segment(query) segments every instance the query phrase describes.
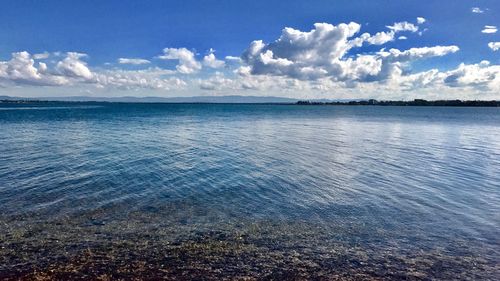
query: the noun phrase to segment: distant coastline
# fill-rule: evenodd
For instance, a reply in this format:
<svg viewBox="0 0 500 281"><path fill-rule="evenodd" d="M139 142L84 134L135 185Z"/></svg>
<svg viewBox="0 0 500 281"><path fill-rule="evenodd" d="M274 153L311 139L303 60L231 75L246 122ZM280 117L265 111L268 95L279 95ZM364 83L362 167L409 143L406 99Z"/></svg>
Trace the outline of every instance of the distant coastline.
<svg viewBox="0 0 500 281"><path fill-rule="evenodd" d="M42 104L53 103L154 103L177 104L265 104L288 105L298 105L307 106L312 105L316 106L320 105L365 106L431 106L464 107L500 107L500 100L433 100L415 99L411 101L385 100L380 101L375 99L364 100L360 99L352 100L328 100L324 99L310 100L298 100L289 98L269 97L226 96L212 97L176 97L170 98L148 97L140 98L132 97L110 98L98 97L100 98L82 97L42 98L24 98L18 97L0 96L0 104L5 103L13 104L38 103Z"/></svg>
<svg viewBox="0 0 500 281"><path fill-rule="evenodd" d="M181 97L157 97L153 96L141 97L124 96L120 97L101 97L79 96L44 97L31 98L8 96L0 96L0 102L20 103L49 102L101 102L124 103L278 103L293 104L300 100L297 99L271 96L250 96L228 95L226 96L203 96ZM330 100L315 100L318 101L332 101Z"/></svg>
<svg viewBox="0 0 500 281"><path fill-rule="evenodd" d="M300 105L352 105L356 106L361 105L386 106L445 106L468 107L500 107L500 101L493 100L489 101L477 100L439 100L429 101L422 99L416 99L412 101L380 101L373 99L368 100L354 101L343 102L339 101L331 102L302 101L299 101L295 104Z"/></svg>

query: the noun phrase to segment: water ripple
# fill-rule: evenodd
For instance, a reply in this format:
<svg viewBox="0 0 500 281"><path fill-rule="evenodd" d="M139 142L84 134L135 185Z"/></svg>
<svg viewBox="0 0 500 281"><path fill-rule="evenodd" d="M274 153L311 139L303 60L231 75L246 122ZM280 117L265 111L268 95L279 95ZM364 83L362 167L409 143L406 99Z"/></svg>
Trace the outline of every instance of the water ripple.
<svg viewBox="0 0 500 281"><path fill-rule="evenodd" d="M5 217L28 213L53 217L68 216L118 205L123 207L114 216L126 215L135 210L161 209L167 206L185 206L175 211L184 213L193 221L204 221L211 214L211 225L226 220L274 218L311 220L324 225L345 223L353 220L384 228L413 227L428 237L446 238L453 234L469 239L485 239L494 245L498 242L500 223L500 113L498 109L453 108L341 107L319 107L240 105L157 105L110 104L94 107L50 107L58 111L15 111L4 107L0 113L0 214ZM203 209L205 213L190 213L193 206Z"/></svg>

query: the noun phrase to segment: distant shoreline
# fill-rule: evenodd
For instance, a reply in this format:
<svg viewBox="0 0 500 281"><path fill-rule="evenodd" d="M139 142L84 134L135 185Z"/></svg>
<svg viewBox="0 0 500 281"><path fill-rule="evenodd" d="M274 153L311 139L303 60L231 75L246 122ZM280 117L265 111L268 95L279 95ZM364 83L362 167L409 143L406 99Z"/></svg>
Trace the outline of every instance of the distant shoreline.
<svg viewBox="0 0 500 281"><path fill-rule="evenodd" d="M361 105L382 106L440 106L463 107L500 107L500 101L493 100L489 101L477 100L441 100L429 101L422 99L416 99L412 101L379 101L372 99L368 100L362 101L334 102L326 102L304 101L299 101L295 104L300 105L342 105L357 106Z"/></svg>
<svg viewBox="0 0 500 281"><path fill-rule="evenodd" d="M71 101L67 100L48 100L26 99L0 99L0 104L29 104L38 103L42 104L55 103L130 103L153 104L229 104L242 105L246 104L259 105L289 105L312 106L326 106L330 105L343 106L433 106L456 107L500 107L500 101L494 100L486 101L488 100L439 100L429 101L422 99L416 99L412 101L394 101L390 100L386 101L380 101L372 99L368 100L344 101L326 101L303 100L295 102L228 102L206 101L189 101L181 102L159 101L127 101L91 100L82 101L78 100Z"/></svg>

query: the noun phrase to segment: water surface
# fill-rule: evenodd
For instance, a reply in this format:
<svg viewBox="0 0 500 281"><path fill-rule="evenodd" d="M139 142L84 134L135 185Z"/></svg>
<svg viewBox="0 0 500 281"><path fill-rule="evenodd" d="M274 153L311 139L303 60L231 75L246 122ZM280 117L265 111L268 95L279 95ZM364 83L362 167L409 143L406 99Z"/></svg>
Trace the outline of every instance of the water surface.
<svg viewBox="0 0 500 281"><path fill-rule="evenodd" d="M0 104L0 224L4 226L0 231L0 277L102 278L107 277L227 278L240 277L263 279L325 278L382 279L498 279L500 270L500 110L495 108L333 106L187 104L34 103L30 104Z"/></svg>

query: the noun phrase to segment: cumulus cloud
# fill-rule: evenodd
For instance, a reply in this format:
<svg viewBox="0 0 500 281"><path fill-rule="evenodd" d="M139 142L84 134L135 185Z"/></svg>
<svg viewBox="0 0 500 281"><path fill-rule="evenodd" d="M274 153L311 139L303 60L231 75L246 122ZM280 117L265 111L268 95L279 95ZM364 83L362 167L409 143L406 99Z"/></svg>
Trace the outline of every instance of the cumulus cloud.
<svg viewBox="0 0 500 281"><path fill-rule="evenodd" d="M475 64L462 64L451 70L432 69L418 72L413 69L414 62L435 57L447 56L460 51L458 46L431 46L402 49L383 46L397 39L403 40L422 30L418 26L427 21L419 16L415 23L397 22L376 33L361 33L361 25L353 22L334 25L327 23L316 23L310 31L303 31L292 28L284 28L277 39L269 43L259 40L252 41L240 57L228 56L219 60L211 48L203 57L185 48L166 48L158 58L166 60L176 60L176 70L154 67L138 70L128 70L110 66L92 68L86 63L87 55L75 52L63 53L44 53L31 55L27 52L13 53L10 60L0 62L0 86L11 85L73 86L77 87L128 90L149 89L166 91L189 90L193 89L215 91L222 94L232 94L236 91L249 91L252 95L262 93L298 97L305 95L334 95L339 98L369 97L386 98L403 98L406 93L419 93L419 97L440 98L445 94L451 93L455 97L497 97L500 90L500 67L485 61ZM137 58L118 58L118 64L149 64L148 60ZM204 68L223 69L194 76L179 75L200 72ZM500 42L489 42L488 47L494 51L500 50ZM484 26L488 29L496 29L496 26ZM373 46L380 46L375 52ZM361 48L372 44L370 48Z"/></svg>
<svg viewBox="0 0 500 281"><path fill-rule="evenodd" d="M284 76L301 80L313 80L328 77L334 81L355 82L363 82L385 80L399 72L403 72L401 63L438 56L443 56L458 51L458 46L441 46L414 48L402 51L396 49L384 50L372 55L368 54L348 55L352 48L359 47L365 42L371 44L383 44L391 40L396 32L407 31L415 32L419 29L408 22L400 22L388 27L393 30L387 32L380 32L373 35L365 33L358 37L354 37L360 30L360 24L352 22L348 24L343 23L336 26L325 23L317 23L311 31L305 32L286 27L279 38L275 41L267 44L260 40L253 41L242 55L243 60L249 68L240 68L240 73L244 75L247 70L249 74L260 75Z"/></svg>
<svg viewBox="0 0 500 281"><path fill-rule="evenodd" d="M252 91L252 95L263 93L277 93L300 98L302 94L321 98L323 94L329 96L333 94L338 98L369 98L402 99L408 94L410 98L419 97L432 99L455 98L498 98L500 71L499 66L490 65L486 60L480 63L471 65L462 64L456 68L448 71L440 71L436 69L413 73L395 72L384 81L375 81L367 83L352 81L339 81L325 77L314 80L302 80L284 76L262 75L251 75L248 68L242 67L236 71L235 75L231 77L219 72L208 78L197 81L200 89L216 91L222 94L230 94L236 91ZM365 71L370 68L360 70Z"/></svg>
<svg viewBox="0 0 500 281"><path fill-rule="evenodd" d="M472 9L471 7L471 11L472 13L476 13L480 14L485 12L484 11L478 7L473 7Z"/></svg>
<svg viewBox="0 0 500 281"><path fill-rule="evenodd" d="M456 69L446 72L446 77L443 81L448 85L454 87L477 86L481 86L487 89L493 89L500 90L500 66L496 65L490 66L490 63L487 61L483 61L478 64L467 65L463 63Z"/></svg>
<svg viewBox="0 0 500 281"><path fill-rule="evenodd" d="M450 55L459 51L459 47L454 45L411 48L404 50L393 48L387 50L384 48L374 53L351 53L352 49L361 46L365 43L372 44L369 39L380 37L365 33L355 37L361 27L355 23L332 25L324 23L316 24L312 30L305 32L289 28L285 28L279 38L274 42L266 43L261 40L253 41L242 55L243 65L235 70L236 78L230 79L219 75L202 82L200 88L221 90L225 84L233 88L270 91L276 85L297 91L339 92L341 88L347 92L351 89L357 89L358 93L362 91L399 93L407 91L416 92L426 92L429 97L436 98L441 93L452 93L457 96L456 88L467 88L468 95L498 96L500 89L500 66L491 64L486 61L476 64L461 64L455 69L444 71L435 69L419 72L412 72L413 62L430 58ZM403 24L395 24L389 33L398 30L416 30ZM498 42L492 42L488 45L493 50L500 48Z"/></svg>
<svg viewBox="0 0 500 281"><path fill-rule="evenodd" d="M225 63L224 61L220 60L219 60L215 57L214 50L211 49L208 55L204 56L203 61L203 65L208 67L217 69L218 68L224 67Z"/></svg>
<svg viewBox="0 0 500 281"><path fill-rule="evenodd" d="M395 31L391 31L389 32L377 32L375 35L371 36L367 33L363 34L362 36L358 38L373 45L382 45L386 43L394 40L394 37L396 32ZM352 41L356 43L356 40Z"/></svg>
<svg viewBox="0 0 500 281"><path fill-rule="evenodd" d="M500 42L489 42L488 45L488 47L494 51L496 51L500 50Z"/></svg>
<svg viewBox="0 0 500 281"><path fill-rule="evenodd" d="M149 60L137 58L119 58L118 61L118 63L123 64L129 64L136 65L149 64L150 62Z"/></svg>
<svg viewBox="0 0 500 281"><path fill-rule="evenodd" d="M482 31L480 32L488 34L496 33L497 31L497 27L495 26L489 25L485 25Z"/></svg>
<svg viewBox="0 0 500 281"><path fill-rule="evenodd" d="M33 58L27 51L12 53L12 58L8 61L0 61L0 80L7 83L22 84L47 86L54 85L62 85L67 83L67 79L53 75L47 74L47 65L44 63L38 63L38 67L36 66Z"/></svg>
<svg viewBox="0 0 500 281"><path fill-rule="evenodd" d="M196 60L194 53L189 50L185 48L166 48L162 51L165 53L157 58L168 60L178 60L179 64L176 67L177 71L184 74L189 74L194 73L199 71L202 67L201 63Z"/></svg>
<svg viewBox="0 0 500 281"><path fill-rule="evenodd" d="M348 39L358 32L360 28L359 24L352 22L348 24L340 24L336 26L326 23L316 23L311 31L305 32L291 28L287 28L283 29L281 36L274 42L266 44L261 40L253 41L247 49L242 55L242 59L251 67L251 74L262 74L285 75L307 79L312 79L324 76L333 71L332 67L333 63L346 54L353 46Z"/></svg>
<svg viewBox="0 0 500 281"><path fill-rule="evenodd" d="M82 59L87 56L81 53L71 52L67 53L65 58L50 67L44 62L35 63L33 56L25 51L21 52L13 53L10 61L0 61L0 85L6 85L11 84L19 86L27 85L46 86L69 86L83 84L88 85L92 85L98 88L137 89L160 89L165 90L178 89L183 87L187 84L182 80L176 77L166 77L173 74L174 71L156 68L151 68L138 71L129 71L116 69L96 71L92 71Z"/></svg>
<svg viewBox="0 0 500 281"><path fill-rule="evenodd" d="M41 76L38 70L34 65L34 61L31 57L29 53L24 51L25 52L21 52L13 53L10 61L2 63L0 70L3 77L9 77L13 80L40 80Z"/></svg>
<svg viewBox="0 0 500 281"><path fill-rule="evenodd" d="M85 54L74 52L68 52L66 57L61 61L57 63L56 68L62 75L71 77L76 78L81 78L87 80L92 79L93 75L85 62L80 59L88 56Z"/></svg>

